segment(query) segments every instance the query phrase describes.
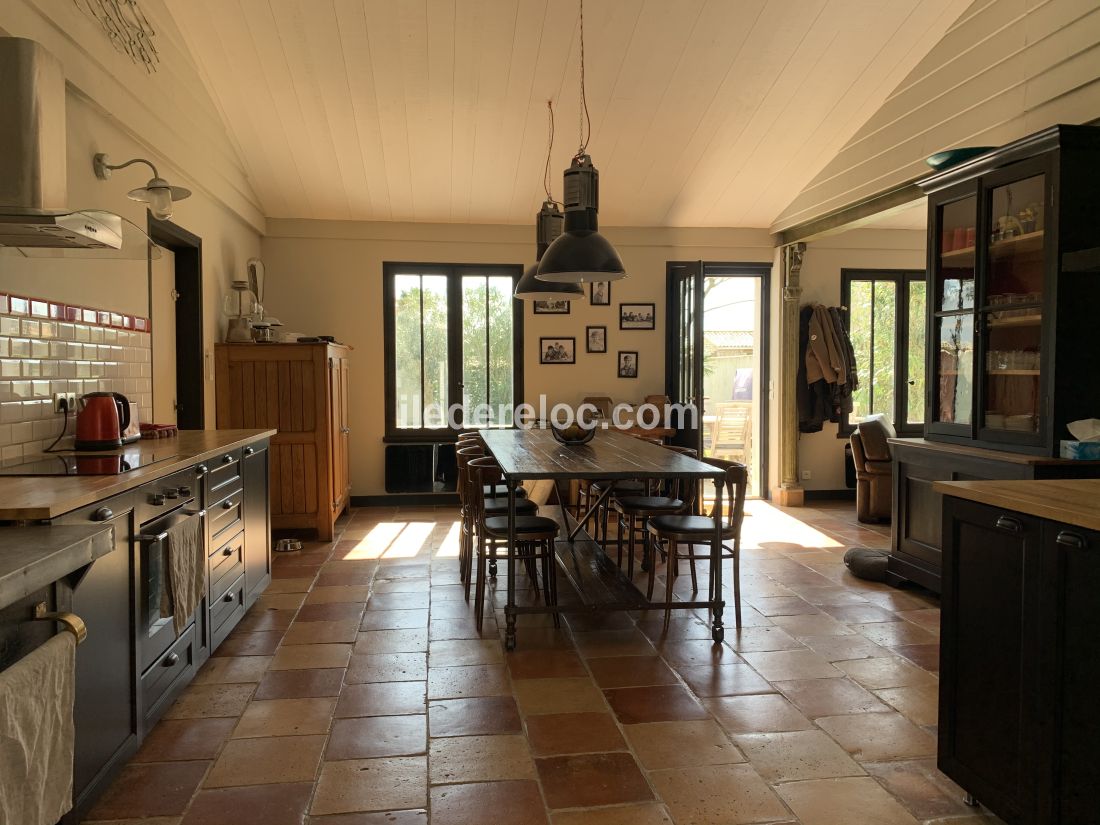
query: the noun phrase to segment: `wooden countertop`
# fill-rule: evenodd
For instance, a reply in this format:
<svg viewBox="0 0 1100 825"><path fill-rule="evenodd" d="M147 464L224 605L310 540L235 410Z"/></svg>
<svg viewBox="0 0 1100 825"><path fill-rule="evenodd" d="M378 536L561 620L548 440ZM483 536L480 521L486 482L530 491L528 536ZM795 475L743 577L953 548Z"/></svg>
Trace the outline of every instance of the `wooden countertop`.
<svg viewBox="0 0 1100 825"><path fill-rule="evenodd" d="M934 489L940 493L1093 530L1100 530L1100 479L1053 479L1047 480L948 481L934 482Z"/></svg>
<svg viewBox="0 0 1100 825"><path fill-rule="evenodd" d="M236 430L183 430L175 438L143 440L126 446L124 452L139 451L144 454L177 454L171 458L118 475L102 476L0 476L0 520L37 520L50 519L95 502L129 490L149 481L189 467L198 462L213 458L225 452L275 435L277 431L269 429Z"/></svg>
<svg viewBox="0 0 1100 825"><path fill-rule="evenodd" d="M890 444L902 447L909 447L971 457L1024 465L1065 465L1100 464L1100 461L1085 461L1056 457L1032 455L999 450L995 450L969 445L931 441L921 438L893 438L888 440Z"/></svg>
<svg viewBox="0 0 1100 825"><path fill-rule="evenodd" d="M0 609L14 603L106 554L114 548L112 527L102 526L37 526L0 529Z"/></svg>

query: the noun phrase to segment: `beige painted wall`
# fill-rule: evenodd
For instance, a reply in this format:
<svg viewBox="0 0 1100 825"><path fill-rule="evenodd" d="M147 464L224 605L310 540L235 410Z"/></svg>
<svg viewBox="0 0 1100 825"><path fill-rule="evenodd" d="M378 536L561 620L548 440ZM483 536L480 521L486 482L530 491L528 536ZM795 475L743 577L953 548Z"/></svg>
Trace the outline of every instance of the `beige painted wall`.
<svg viewBox="0 0 1100 825"><path fill-rule="evenodd" d="M353 428L351 440L353 493L358 496L384 494L383 457L383 366L382 261L478 263L530 263L534 253L533 227L295 221L271 220L262 246L267 272L266 307L291 330L312 334L330 334L353 346L351 400ZM525 396L532 401L544 392L550 401L578 402L586 394L605 394L630 402L664 390L664 315L665 263L670 260L771 261L774 253L769 235L762 230L608 228L606 232L622 256L630 277L612 285L611 307L574 306L569 316L534 316L529 305L525 309ZM540 366L536 361L539 336L568 335L578 338L577 365ZM656 331L618 331L619 302L653 302L658 306ZM607 325L609 352L603 355L585 355L583 341L585 325ZM642 374L635 380L616 378L616 350L638 350Z"/></svg>
<svg viewBox="0 0 1100 825"><path fill-rule="evenodd" d="M841 293L841 270L846 268L861 269L925 269L925 235L924 231L880 229L857 229L808 243L802 268L803 304L818 302L830 306L840 305ZM837 437L838 425L825 422L822 432L801 435L798 449L800 471L810 470L812 478L801 482L807 490L840 490L845 488L843 451L846 440Z"/></svg>

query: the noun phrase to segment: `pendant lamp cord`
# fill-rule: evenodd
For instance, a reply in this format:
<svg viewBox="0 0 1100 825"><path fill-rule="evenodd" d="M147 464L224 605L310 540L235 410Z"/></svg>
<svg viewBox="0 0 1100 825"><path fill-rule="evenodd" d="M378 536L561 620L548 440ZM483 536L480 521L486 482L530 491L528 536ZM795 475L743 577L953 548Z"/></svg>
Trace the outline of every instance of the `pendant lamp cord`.
<svg viewBox="0 0 1100 825"><path fill-rule="evenodd" d="M584 34L584 0L579 0L580 58L580 98L581 106L578 113L579 121L579 149L577 154L578 158L586 154L588 144L591 134L591 121L587 105L585 89L585 57Z"/></svg>
<svg viewBox="0 0 1100 825"><path fill-rule="evenodd" d="M547 156L544 169L544 189L546 196L546 200L550 202L555 202L552 195L551 176L551 159L554 140L555 125L552 104L552 100L547 99L548 117L548 147Z"/></svg>

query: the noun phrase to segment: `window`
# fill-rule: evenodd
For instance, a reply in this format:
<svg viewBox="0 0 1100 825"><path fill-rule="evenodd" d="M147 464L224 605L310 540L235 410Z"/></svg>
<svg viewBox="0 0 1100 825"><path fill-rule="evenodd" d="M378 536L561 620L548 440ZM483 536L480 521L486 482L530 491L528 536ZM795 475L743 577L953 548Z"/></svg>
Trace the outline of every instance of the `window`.
<svg viewBox="0 0 1100 825"><path fill-rule="evenodd" d="M522 398L522 311L512 296L514 285L522 273L522 267L497 265L455 265L384 263L383 286L385 333L386 436L392 440L417 440L437 437L452 423L462 426L510 426L515 403ZM451 405L462 405L462 411L453 421L449 418Z"/></svg>
<svg viewBox="0 0 1100 825"><path fill-rule="evenodd" d="M926 296L925 273L921 271L875 270L842 270L842 304L848 308L848 327L858 369L859 388L853 395L853 410L839 430L842 435L850 433L856 423L872 414L884 414L901 434L919 434L923 428L925 408Z"/></svg>

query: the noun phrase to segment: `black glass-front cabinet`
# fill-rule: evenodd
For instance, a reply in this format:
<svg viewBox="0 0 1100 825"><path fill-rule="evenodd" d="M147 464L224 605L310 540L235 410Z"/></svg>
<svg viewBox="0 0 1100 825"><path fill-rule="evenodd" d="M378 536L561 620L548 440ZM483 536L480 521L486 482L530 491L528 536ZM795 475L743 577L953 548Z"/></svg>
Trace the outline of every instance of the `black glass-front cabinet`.
<svg viewBox="0 0 1100 825"><path fill-rule="evenodd" d="M1100 275L1074 269L1075 253L1100 247L1100 128L1059 125L923 180L920 184L929 197L929 347L926 436L929 440L965 443L1001 450L1057 457L1060 440L1071 437L1064 425L1079 418L1100 417Z"/></svg>

